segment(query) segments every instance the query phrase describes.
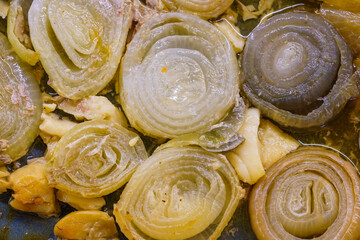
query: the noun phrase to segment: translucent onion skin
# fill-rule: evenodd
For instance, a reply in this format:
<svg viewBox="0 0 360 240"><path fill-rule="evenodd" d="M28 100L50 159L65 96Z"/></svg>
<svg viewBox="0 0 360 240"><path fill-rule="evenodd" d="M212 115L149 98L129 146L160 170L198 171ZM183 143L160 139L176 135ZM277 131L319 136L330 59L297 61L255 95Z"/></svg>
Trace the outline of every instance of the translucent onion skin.
<svg viewBox="0 0 360 240"><path fill-rule="evenodd" d="M204 19L216 18L223 13L230 7L234 0L177 0L161 0L168 9L172 11L189 13L200 17Z"/></svg>
<svg viewBox="0 0 360 240"><path fill-rule="evenodd" d="M13 47L18 56L24 61L31 65L35 65L39 59L39 54L24 45L15 34L15 30L17 22L17 18L19 14L22 14L24 18L24 25L27 21L28 11L32 2L28 0L12 0L10 3L10 7L7 18L7 34L9 41Z"/></svg>
<svg viewBox="0 0 360 240"><path fill-rule="evenodd" d="M91 95L95 95L105 87L113 77L118 67L132 19L131 6L131 0L106 0L102 1L94 0L66 0L62 1L52 0L34 0L29 11L29 22L31 39L35 49L40 55L40 60L50 79L48 84L61 96L72 99L79 99Z"/></svg>
<svg viewBox="0 0 360 240"><path fill-rule="evenodd" d="M339 239L354 240L360 238L360 181L358 173L351 163L341 158L337 153L322 147L305 146L291 153L269 168L264 177L260 179L250 193L250 202L249 207L250 211L251 225L259 240L286 239L307 239L311 238L322 239Z"/></svg>
<svg viewBox="0 0 360 240"><path fill-rule="evenodd" d="M240 200L244 195L244 191L241 187L235 171L223 155L209 152L197 147L186 147L184 148L168 148L154 154L139 167L125 188L118 203L114 205L114 214L121 230L128 239L165 239L169 240L182 239L217 239L233 214Z"/></svg>
<svg viewBox="0 0 360 240"><path fill-rule="evenodd" d="M105 120L94 120L79 124L64 135L56 145L47 165L47 176L50 184L63 191L67 191L76 195L88 198L98 197L109 194L119 188L127 182L137 167L143 160L147 158L147 154L144 146L138 135L115 123ZM133 139L137 140L132 145Z"/></svg>
<svg viewBox="0 0 360 240"><path fill-rule="evenodd" d="M350 98L358 94L359 71L353 73L351 50L332 25L323 18L310 13L302 12L293 12L276 15L257 27L252 33L245 47L242 64L246 80L242 87L249 100L267 116L282 125L298 128L303 128L322 125L340 112Z"/></svg>
<svg viewBox="0 0 360 240"><path fill-rule="evenodd" d="M5 36L0 33L0 121L0 140L5 140L7 146L2 146L3 149L0 149L0 158L7 163L16 160L25 155L31 145L37 136L40 123L40 118L42 110L42 103L40 90L31 66L24 62L14 53L10 44Z"/></svg>
<svg viewBox="0 0 360 240"><path fill-rule="evenodd" d="M131 125L143 134L158 138L172 138L189 133L203 133L210 130L211 126L223 119L235 104L239 91L239 69L234 51L230 43L220 31L208 22L191 15L180 13L166 13L149 19L138 31L129 45L121 64L119 91L122 105Z"/></svg>
<svg viewBox="0 0 360 240"><path fill-rule="evenodd" d="M172 147L182 147L192 145L197 145L203 148L208 151L215 152L223 152L228 151L233 149L243 142L244 138L239 134L237 133L243 124L244 123L246 106L245 103L240 96L236 105L228 115L219 123L213 126L211 130L207 132L203 133L191 133L185 134L170 140L166 143L161 145L158 149L162 149Z"/></svg>

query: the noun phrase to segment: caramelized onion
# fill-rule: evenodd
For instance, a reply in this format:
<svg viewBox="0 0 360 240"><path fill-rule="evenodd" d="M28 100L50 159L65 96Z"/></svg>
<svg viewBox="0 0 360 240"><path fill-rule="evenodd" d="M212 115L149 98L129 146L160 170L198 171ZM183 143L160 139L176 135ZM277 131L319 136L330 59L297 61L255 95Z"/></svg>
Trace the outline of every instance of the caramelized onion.
<svg viewBox="0 0 360 240"><path fill-rule="evenodd" d="M310 13L300 12L293 12L276 15L257 27L252 33L245 47L243 59L243 68L245 73L246 81L243 85L243 89L250 101L268 117L285 126L301 128L321 125L339 113L349 99L358 93L358 84L360 72L353 73L351 50L332 25L323 18Z"/></svg>
<svg viewBox="0 0 360 240"><path fill-rule="evenodd" d="M239 90L239 69L236 60L236 56L231 44L219 30L208 22L192 15L176 13L166 13L150 19L142 26L128 46L126 53L122 61L120 73L120 96L122 105L131 125L144 134L159 138L172 138L189 133L203 133L209 131L213 125L218 123L229 113L236 102Z"/></svg>
<svg viewBox="0 0 360 240"><path fill-rule="evenodd" d="M89 198L98 197L111 193L119 188L128 181L137 167L147 156L145 148L138 135L115 123L105 120L93 120L78 124L65 134L56 145L50 156L47 166L47 176L51 185L62 191L66 191L78 196Z"/></svg>
<svg viewBox="0 0 360 240"><path fill-rule="evenodd" d="M5 36L0 33L0 121L0 160L6 163L16 160L26 154L27 151L37 136L39 131L40 119L42 108L42 104L40 90L31 66L24 62L14 53L10 44Z"/></svg>
<svg viewBox="0 0 360 240"><path fill-rule="evenodd" d="M360 179L358 173L351 163L344 160L336 153L322 147L307 146L289 154L268 169L264 177L257 182L250 195L250 214L252 226L259 240L284 239L307 239L311 238L322 239L360 239Z"/></svg>
<svg viewBox="0 0 360 240"><path fill-rule="evenodd" d="M37 53L39 53L41 62L50 79L48 83L61 96L72 99L79 99L91 95L95 95L105 87L112 79L118 67L132 19L131 4L131 0L63 0L59 1L55 0L34 0L29 11L28 17L30 30L31 40Z"/></svg>
<svg viewBox="0 0 360 240"><path fill-rule="evenodd" d="M244 191L241 187L239 181L233 168L223 155L209 152L197 147L187 147L183 148L168 148L154 154L143 163L136 171L122 193L119 201L114 207L114 214L121 229L128 239L204 239L213 240L218 238L233 214L240 200L244 195Z"/></svg>

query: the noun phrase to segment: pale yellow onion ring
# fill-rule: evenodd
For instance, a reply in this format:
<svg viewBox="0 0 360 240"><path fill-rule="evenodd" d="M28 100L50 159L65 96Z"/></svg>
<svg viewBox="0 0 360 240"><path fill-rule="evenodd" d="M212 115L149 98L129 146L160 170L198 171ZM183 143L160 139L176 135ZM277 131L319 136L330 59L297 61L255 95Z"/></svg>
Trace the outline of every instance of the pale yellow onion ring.
<svg viewBox="0 0 360 240"><path fill-rule="evenodd" d="M31 66L21 60L12 49L12 47L5 36L0 33L0 113L0 140L3 140L0 144L0 158L7 163L17 159L25 155L30 146L38 135L40 122L40 117L42 109L42 104L40 90Z"/></svg>
<svg viewBox="0 0 360 240"><path fill-rule="evenodd" d="M230 43L218 29L209 23L197 17L186 14L174 13L166 13L149 19L138 31L129 45L122 61L120 72L120 82L119 87L122 107L132 126L144 134L159 138L172 138L189 133L203 133L209 131L212 126L224 118L234 105L239 91L239 69L234 51Z"/></svg>
<svg viewBox="0 0 360 240"><path fill-rule="evenodd" d="M145 148L141 140L138 135L115 123L105 120L94 120L79 124L66 133L55 146L47 165L47 176L51 185L63 191L66 191L76 195L88 198L99 197L111 193L119 188L128 181L137 167L147 156Z"/></svg>
<svg viewBox="0 0 360 240"><path fill-rule="evenodd" d="M95 95L105 87L113 77L117 69L125 44L132 17L130 0L64 0L60 1L54 0L34 0L29 11L28 19L30 28L31 39L36 52L40 54L40 60L49 77L49 85L54 88L59 95L73 99L79 99L91 95Z"/></svg>
<svg viewBox="0 0 360 240"><path fill-rule="evenodd" d="M217 239L233 214L240 200L244 195L244 191L240 186L239 181L233 168L222 154L211 153L196 147L185 147L183 148L168 148L155 153L139 167L125 188L118 203L114 205L114 214L122 232L130 239Z"/></svg>

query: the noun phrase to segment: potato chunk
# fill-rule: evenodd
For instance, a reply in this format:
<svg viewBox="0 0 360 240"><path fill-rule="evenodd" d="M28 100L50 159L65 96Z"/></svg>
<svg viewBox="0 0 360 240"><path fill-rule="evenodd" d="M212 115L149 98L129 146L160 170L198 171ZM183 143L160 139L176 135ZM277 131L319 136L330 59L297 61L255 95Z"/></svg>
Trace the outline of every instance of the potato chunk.
<svg viewBox="0 0 360 240"><path fill-rule="evenodd" d="M289 135L285 133L279 128L271 122L267 120L262 119L260 124L259 131L259 135L260 141L262 145L262 163L265 169L267 169L278 160L285 156L288 153L296 149L300 146L300 143L295 139Z"/></svg>
<svg viewBox="0 0 360 240"><path fill-rule="evenodd" d="M63 218L55 225L54 230L54 234L59 237L63 239L75 239L79 240L86 239L118 239L118 234L115 223L114 219L106 213L101 211L94 210L92 211L79 211L73 212L67 215Z"/></svg>
<svg viewBox="0 0 360 240"><path fill-rule="evenodd" d="M101 209L106 203L104 198L103 197L93 198L85 198L77 196L74 195L60 190L58 190L56 194L57 199L60 201L64 202L77 209L78 210L101 210Z"/></svg>
<svg viewBox="0 0 360 240"><path fill-rule="evenodd" d="M10 184L8 180L8 176L9 178L10 174L5 166L1 166L3 167L0 167L0 194L6 192L10 185Z"/></svg>
<svg viewBox="0 0 360 240"><path fill-rule="evenodd" d="M241 181L246 183L253 184L261 177L265 174L264 167L263 169L261 158L262 151L260 142L258 136L258 130L260 123L260 111L255 108L251 108L246 111L245 120L242 126L238 132L240 134L245 138L244 142L234 149L226 154L228 159L235 169Z"/></svg>
<svg viewBox="0 0 360 240"><path fill-rule="evenodd" d="M68 131L73 127L77 125L78 124L67 119L60 119L58 115L54 113L42 113L41 117L42 121L40 126L40 130L48 135L61 137Z"/></svg>
<svg viewBox="0 0 360 240"><path fill-rule="evenodd" d="M127 121L123 113L110 102L106 97L100 96L90 96L80 100L74 100L66 99L62 101L58 104L58 108L62 110L67 113L71 114L78 120L93 120L97 119L108 120L119 124L125 127L128 127Z"/></svg>
<svg viewBox="0 0 360 240"><path fill-rule="evenodd" d="M48 217L57 215L59 211L59 207L57 203L55 198L54 189L49 186L44 171L46 162L44 158L39 158L39 159L25 166L18 169L12 173L9 178L10 188L14 190L13 199L9 204L16 209L27 212L32 212L36 213L42 217Z"/></svg>
<svg viewBox="0 0 360 240"><path fill-rule="evenodd" d="M262 119L260 117L260 111L254 107L247 110L244 123L238 132L240 134L245 138L244 142L234 149L226 154L226 156L235 169L238 175L240 180L246 183L253 184L265 174L265 169L269 168L274 163L291 151L296 149L300 144L299 142L284 132L268 120Z"/></svg>

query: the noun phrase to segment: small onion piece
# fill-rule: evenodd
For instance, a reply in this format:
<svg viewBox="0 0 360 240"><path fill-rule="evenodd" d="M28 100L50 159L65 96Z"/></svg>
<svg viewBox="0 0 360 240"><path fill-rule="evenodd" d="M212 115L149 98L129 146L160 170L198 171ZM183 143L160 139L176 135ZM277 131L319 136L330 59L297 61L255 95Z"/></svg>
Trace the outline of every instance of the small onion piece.
<svg viewBox="0 0 360 240"><path fill-rule="evenodd" d="M131 125L139 131L146 135L157 138L172 138L189 133L203 133L209 131L213 125L219 123L229 113L236 102L239 91L239 68L236 60L236 56L231 44L219 30L208 22L191 15L180 13L166 13L150 19L142 26L128 46L126 53L122 61L120 72L120 82L119 86L121 103Z"/></svg>
<svg viewBox="0 0 360 240"><path fill-rule="evenodd" d="M181 239L217 239L235 211L240 199L244 197L245 190L241 188L239 181L233 168L223 155L209 152L197 147L187 147L183 148L168 148L154 154L139 167L125 188L118 203L114 205L114 214L121 229L128 239L166 239L170 240Z"/></svg>
<svg viewBox="0 0 360 240"><path fill-rule="evenodd" d="M47 176L50 184L60 190L69 192L75 195L87 198L91 198L103 196L116 190L126 183L141 162L148 157L144 146L138 135L115 123L105 120L94 120L81 123L74 127L64 135L56 145L47 164Z"/></svg>
<svg viewBox="0 0 360 240"><path fill-rule="evenodd" d="M250 202L249 207L252 227L259 240L298 239L306 239L315 238L320 240L325 239L338 239L355 240L360 238L360 179L358 173L351 163L341 158L338 153L323 147L305 146L287 155L268 169L264 177L260 179L250 193Z"/></svg>
<svg viewBox="0 0 360 240"><path fill-rule="evenodd" d="M80 99L90 95L95 95L105 87L112 79L118 67L119 62L124 49L125 43L132 20L131 4L131 0L64 0L60 1L54 0L34 0L29 11L28 19L30 28L31 39L35 49L40 55L40 60L50 79L48 83L61 96L72 99Z"/></svg>
<svg viewBox="0 0 360 240"><path fill-rule="evenodd" d="M25 155L31 145L37 136L39 131L40 119L42 108L42 103L40 90L31 66L24 62L14 53L8 40L4 35L0 33L0 119L0 160L6 163L16 160Z"/></svg>
<svg viewBox="0 0 360 240"><path fill-rule="evenodd" d="M31 42L29 36L26 35L25 30L27 22L29 8L30 8L32 1L26 0L11 0L10 5L9 12L7 18L7 34L9 41L13 47L18 56L24 61L31 65L35 65L39 59L39 54L34 51L31 47Z"/></svg>
<svg viewBox="0 0 360 240"><path fill-rule="evenodd" d="M246 80L242 87L249 100L267 116L282 125L298 128L303 128L322 125L340 112L350 98L358 94L358 85L360 77L360 71L353 73L351 49L332 25L323 18L314 14L303 12L292 12L277 15L255 28L250 37L245 48L242 64Z"/></svg>
<svg viewBox="0 0 360 240"><path fill-rule="evenodd" d="M158 0L162 1L167 8L172 11L188 13L199 16L204 19L216 18L223 13L230 7L234 0Z"/></svg>
<svg viewBox="0 0 360 240"><path fill-rule="evenodd" d="M223 152L228 151L233 149L242 143L244 139L241 135L237 133L240 128L243 124L245 118L245 114L246 106L242 98L240 96L236 105L224 120L217 124L213 126L211 130L207 132L203 133L191 133L185 134L170 140L165 144L163 144L158 148L161 149L172 147L182 147L190 145L197 145L203 148L208 151L215 152Z"/></svg>

